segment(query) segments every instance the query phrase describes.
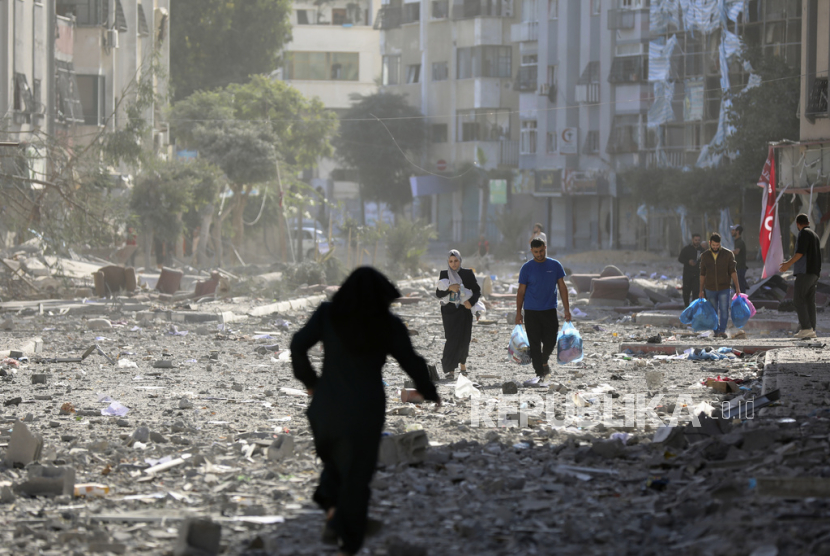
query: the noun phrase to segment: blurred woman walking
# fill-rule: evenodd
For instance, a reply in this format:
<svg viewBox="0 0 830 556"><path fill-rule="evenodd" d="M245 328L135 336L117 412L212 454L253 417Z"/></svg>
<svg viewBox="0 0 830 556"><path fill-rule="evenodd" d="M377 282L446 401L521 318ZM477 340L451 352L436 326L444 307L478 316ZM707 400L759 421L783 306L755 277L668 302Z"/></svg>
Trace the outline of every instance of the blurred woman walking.
<svg viewBox="0 0 830 556"><path fill-rule="evenodd" d="M479 300L481 293L480 287L472 270L461 267L462 258L458 250L450 250L448 257L448 268L440 272L436 294L442 303L441 311L446 340L441 361L443 370L448 378L452 378L456 366L460 365L461 374L467 374L466 361L468 356L471 339L473 318L472 308Z"/></svg>

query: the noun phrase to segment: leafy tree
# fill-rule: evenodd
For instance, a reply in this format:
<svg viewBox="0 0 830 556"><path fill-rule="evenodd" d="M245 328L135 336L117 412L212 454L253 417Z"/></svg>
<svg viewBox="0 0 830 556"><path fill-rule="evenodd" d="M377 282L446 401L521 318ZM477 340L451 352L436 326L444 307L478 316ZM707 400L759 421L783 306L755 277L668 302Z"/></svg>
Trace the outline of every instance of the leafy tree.
<svg viewBox="0 0 830 556"><path fill-rule="evenodd" d="M232 84L222 90L197 92L173 105L170 121L179 143L198 150L200 154L221 168L227 177L233 194L230 212L225 211L217 215L214 224L214 239L221 260L221 228L226 217L231 213L235 245L241 250L244 242L244 212L254 185L265 191L280 175L287 191L289 185L295 185L297 170L315 165L319 157L331 155L330 137L336 122L334 115L325 109L319 100L306 98L286 83L255 75L250 82L243 84ZM278 176L278 164L285 170ZM303 199L296 199L298 206Z"/></svg>
<svg viewBox="0 0 830 556"><path fill-rule="evenodd" d="M420 270L421 257L427 252L429 241L437 238L437 234L433 226L423 221L413 220L405 218L397 218L394 226L390 227L386 234L387 256L392 270L396 272L402 271L414 274Z"/></svg>
<svg viewBox="0 0 830 556"><path fill-rule="evenodd" d="M292 0L238 0L231 2L224 0L175 0L171 5L171 20L176 29L171 33L171 64L172 86L176 100L184 99L196 91L222 88L231 83L245 83L251 75L273 72L278 66L278 56L283 46L291 40L291 28L289 16L293 8Z"/></svg>
<svg viewBox="0 0 830 556"><path fill-rule="evenodd" d="M424 146L426 131L422 114L408 104L404 96L387 93L378 93L366 96L356 95L352 97L353 105L343 116L338 137L333 140L338 157L348 166L358 171L362 199L389 203L393 211L398 212L411 200L411 190L408 178L417 169L406 159L417 160Z"/></svg>

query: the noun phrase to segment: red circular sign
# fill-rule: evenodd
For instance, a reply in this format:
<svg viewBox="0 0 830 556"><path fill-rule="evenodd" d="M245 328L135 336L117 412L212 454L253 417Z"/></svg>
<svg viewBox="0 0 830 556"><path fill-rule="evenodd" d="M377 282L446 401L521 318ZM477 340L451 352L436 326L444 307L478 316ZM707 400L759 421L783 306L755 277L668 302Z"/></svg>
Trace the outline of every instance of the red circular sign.
<svg viewBox="0 0 830 556"><path fill-rule="evenodd" d="M447 163L445 160L441 159L436 162L436 167L438 171L443 171L447 169Z"/></svg>

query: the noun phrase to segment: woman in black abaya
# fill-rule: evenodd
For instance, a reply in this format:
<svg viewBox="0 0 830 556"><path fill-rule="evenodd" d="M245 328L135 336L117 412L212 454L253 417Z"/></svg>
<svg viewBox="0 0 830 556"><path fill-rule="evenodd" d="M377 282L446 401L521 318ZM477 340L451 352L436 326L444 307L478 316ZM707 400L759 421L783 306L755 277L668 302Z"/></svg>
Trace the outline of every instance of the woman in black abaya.
<svg viewBox="0 0 830 556"><path fill-rule="evenodd" d="M474 274L472 270L461 267L462 259L460 253L456 250L450 250L448 258L448 270L442 270L439 276L439 285L436 291L437 297L442 300L441 311L446 340L442 358L442 368L447 377L452 378L456 366L460 365L460 372L466 375L466 363L471 339L473 318L472 309L480 298L481 291Z"/></svg>
<svg viewBox="0 0 830 556"><path fill-rule="evenodd" d="M323 540L339 541L341 556L359 552L366 532L371 479L376 466L385 413L385 395L381 372L387 355L392 355L415 382L416 388L428 400L439 402L437 391L430 379L426 363L413 349L407 329L400 319L389 312L389 306L400 294L384 275L369 267L363 267L353 271L329 303L322 303L304 327L295 334L290 345L294 376L303 382L312 397L307 413L314 436L315 448L324 465L314 499L328 514ZM320 377L314 370L306 352L319 341L323 342L325 356Z"/></svg>

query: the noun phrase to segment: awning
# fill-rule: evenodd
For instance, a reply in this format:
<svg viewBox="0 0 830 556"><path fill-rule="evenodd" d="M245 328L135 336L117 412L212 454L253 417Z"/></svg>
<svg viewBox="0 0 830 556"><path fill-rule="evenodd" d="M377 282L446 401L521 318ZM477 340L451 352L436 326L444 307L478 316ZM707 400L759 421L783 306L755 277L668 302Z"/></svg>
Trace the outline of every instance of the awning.
<svg viewBox="0 0 830 556"><path fill-rule="evenodd" d="M446 193L451 193L457 190L461 184L460 180L451 180L443 176L429 175L424 176L416 176L410 177L410 183L413 197L425 196L430 195Z"/></svg>

